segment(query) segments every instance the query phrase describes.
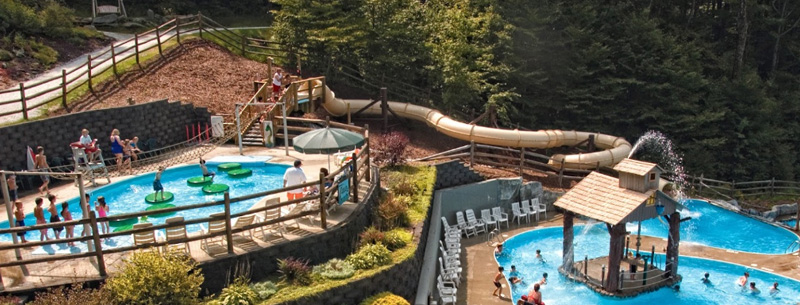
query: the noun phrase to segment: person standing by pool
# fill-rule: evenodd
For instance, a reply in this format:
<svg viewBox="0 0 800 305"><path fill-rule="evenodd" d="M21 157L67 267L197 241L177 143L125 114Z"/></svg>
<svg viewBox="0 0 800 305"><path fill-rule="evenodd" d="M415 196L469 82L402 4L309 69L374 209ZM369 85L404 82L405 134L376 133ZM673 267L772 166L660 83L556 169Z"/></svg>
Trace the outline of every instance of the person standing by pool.
<svg viewBox="0 0 800 305"><path fill-rule="evenodd" d="M502 267L498 267L498 271L493 280L493 283L496 288L494 290L492 295L494 296L503 297L502 290L502 285L500 281L501 280L502 280L504 276L503 272L504 268L501 266Z"/></svg>
<svg viewBox="0 0 800 305"><path fill-rule="evenodd" d="M50 204L48 207L48 211L50 214L50 222L51 224L60 222L61 220L59 217L56 205L56 196L51 194L48 197ZM64 229L63 225L58 227L52 227L56 239L60 239L60 232Z"/></svg>
<svg viewBox="0 0 800 305"><path fill-rule="evenodd" d="M72 217L71 213L68 209L68 202L64 202L60 205L62 205L62 209L60 214L65 222L73 220ZM74 237L74 225L67 225L65 226L66 230L66 233L65 238L69 239ZM75 246L74 242L68 242L68 246Z"/></svg>
<svg viewBox="0 0 800 305"><path fill-rule="evenodd" d="M16 177L13 173L8 176L6 183L7 181L7 185L9 196L9 201L14 201L18 200L18 196L17 192L18 188L16 181Z"/></svg>
<svg viewBox="0 0 800 305"><path fill-rule="evenodd" d="M95 206L95 210L96 210L98 214L98 218L103 218L107 217L107 214L109 210L109 206L106 204L105 199L103 196L99 196L98 198L97 196L97 203ZM101 227L101 231L103 234L107 234L109 230L108 220L102 220L104 221L100 222Z"/></svg>
<svg viewBox="0 0 800 305"><path fill-rule="evenodd" d="M40 176L43 183L39 188L39 192L43 194L45 193L49 193L49 189L48 186L50 181L50 177L47 173L49 170L49 165L47 164L46 157L44 153L44 148L41 146L37 146L37 154L35 157L35 168L40 172L45 173Z"/></svg>
<svg viewBox="0 0 800 305"><path fill-rule="evenodd" d="M123 150L122 141L119 135L120 131L117 129L113 129L111 133L110 139L111 145L111 150L115 157L116 162L115 164L119 167L123 160Z"/></svg>
<svg viewBox="0 0 800 305"><path fill-rule="evenodd" d="M213 182L213 180L215 177L215 172L207 170L206 161L202 159L202 156L200 159L200 167L202 171L204 179L206 177L211 177L211 181Z"/></svg>
<svg viewBox="0 0 800 305"><path fill-rule="evenodd" d="M286 169L283 179L283 186L284 188L305 183L307 179L301 167L303 162L299 160L295 160L292 168ZM303 192L307 190L304 188L298 188L287 191L287 196L288 200L298 199L303 198Z"/></svg>
<svg viewBox="0 0 800 305"><path fill-rule="evenodd" d="M281 68L277 68L275 74L273 75L272 82L272 88L273 102L277 102L280 97L281 93L283 78L282 70Z"/></svg>
<svg viewBox="0 0 800 305"><path fill-rule="evenodd" d="M743 288L746 288L747 283L749 278L749 274L748 272L744 272L743 276L739 277L737 281L737 284Z"/></svg>
<svg viewBox="0 0 800 305"><path fill-rule="evenodd" d="M158 196L159 190L161 193L161 201L165 200L164 195L164 190L162 185L160 181L161 177L161 175L165 169L167 167L163 166L160 166L162 167L159 167L154 179L153 184L154 194L154 198L155 200ZM102 196L97 198L99 201Z"/></svg>
<svg viewBox="0 0 800 305"><path fill-rule="evenodd" d="M44 216L44 211L42 207L43 200L40 196L35 199L36 206L34 209L34 215L36 219L36 224L45 224L47 223ZM40 241L49 240L49 238L47 235L47 230L48 229L44 228L43 229L39 229L40 233Z"/></svg>
<svg viewBox="0 0 800 305"><path fill-rule="evenodd" d="M138 147L138 143L139 139L138 136L133 137L133 138L130 143L131 149L131 156L133 161L137 161L138 159L138 154L142 152L140 148Z"/></svg>
<svg viewBox="0 0 800 305"><path fill-rule="evenodd" d="M17 227L24 227L25 225L24 221L25 217L24 211L23 208L23 204L20 200L15 202L15 207L14 214L16 221L16 223L15 223ZM21 231L23 232L18 232L17 235L21 240L22 243L26 243L27 241L25 237L25 231Z"/></svg>

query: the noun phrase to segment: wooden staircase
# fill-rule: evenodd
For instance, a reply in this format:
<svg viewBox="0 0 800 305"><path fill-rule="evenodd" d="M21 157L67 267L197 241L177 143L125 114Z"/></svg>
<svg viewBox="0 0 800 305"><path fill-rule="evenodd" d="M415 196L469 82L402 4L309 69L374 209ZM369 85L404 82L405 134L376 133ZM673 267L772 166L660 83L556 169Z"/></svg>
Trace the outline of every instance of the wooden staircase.
<svg viewBox="0 0 800 305"><path fill-rule="evenodd" d="M249 146L263 146L265 145L262 134L261 129L261 124L258 120L252 124L252 125L242 136L242 145Z"/></svg>

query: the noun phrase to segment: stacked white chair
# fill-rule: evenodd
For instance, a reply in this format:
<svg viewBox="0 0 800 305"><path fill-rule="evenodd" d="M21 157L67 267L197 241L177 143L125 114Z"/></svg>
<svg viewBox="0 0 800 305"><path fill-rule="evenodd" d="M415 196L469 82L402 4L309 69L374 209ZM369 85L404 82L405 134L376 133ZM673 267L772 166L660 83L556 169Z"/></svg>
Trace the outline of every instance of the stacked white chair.
<svg viewBox="0 0 800 305"><path fill-rule="evenodd" d="M472 235L477 235L477 230L475 225L467 222L465 219L463 212L457 210L456 214L458 226L465 236L468 238Z"/></svg>
<svg viewBox="0 0 800 305"><path fill-rule="evenodd" d="M492 216L491 211L490 209L484 209L482 210L481 211L481 220L485 225L485 226L488 232L489 229L489 225L496 229L498 229L498 223L496 219Z"/></svg>
<svg viewBox="0 0 800 305"><path fill-rule="evenodd" d="M520 220L524 218L525 219L527 224L529 221L529 217L527 213L522 212L520 205L520 202L516 202L512 203L512 212L513 218L511 220L516 219L519 227L520 223Z"/></svg>
<svg viewBox="0 0 800 305"><path fill-rule="evenodd" d="M547 218L546 211L546 204L540 203L540 202L539 198L535 198L531 199L531 207L538 213L543 213L545 219ZM538 219L538 214L537 216L537 221Z"/></svg>
<svg viewBox="0 0 800 305"><path fill-rule="evenodd" d="M461 233L470 234L475 235L475 228L464 221L463 213L459 211L456 216L460 224L464 224L457 226L450 226L445 217L442 217L442 224L444 232L442 240L439 240L439 248L440 252L439 261L439 273L437 276L437 291L442 304L456 304L456 297L457 291L461 278L462 270L460 257L461 255Z"/></svg>
<svg viewBox="0 0 800 305"><path fill-rule="evenodd" d="M508 229L509 227L509 221L508 214L503 212L501 208L499 207L496 207L492 208L492 216L494 219L496 223L498 228L499 228L501 223L505 222L505 223Z"/></svg>
<svg viewBox="0 0 800 305"><path fill-rule="evenodd" d="M440 274L437 278L437 289L439 293L442 304L451 304L455 305L456 303L457 286L455 282L443 279Z"/></svg>
<svg viewBox="0 0 800 305"><path fill-rule="evenodd" d="M465 211L467 219L467 223L471 226L473 226L476 233L476 235L480 233L486 233L486 224L482 221L477 219L473 210L471 209L470 209L465 210Z"/></svg>
<svg viewBox="0 0 800 305"><path fill-rule="evenodd" d="M528 214L530 218L531 214L532 215L534 216L536 221L538 222L539 220L537 211L534 210L533 207L530 206L530 200L524 200L522 203L522 209L521 207L522 212Z"/></svg>

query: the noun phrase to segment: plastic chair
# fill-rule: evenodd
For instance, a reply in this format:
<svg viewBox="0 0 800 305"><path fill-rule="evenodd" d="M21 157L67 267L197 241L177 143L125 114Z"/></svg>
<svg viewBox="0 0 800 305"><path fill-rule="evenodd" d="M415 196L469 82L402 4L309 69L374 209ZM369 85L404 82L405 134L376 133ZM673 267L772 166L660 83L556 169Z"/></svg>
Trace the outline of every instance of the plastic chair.
<svg viewBox="0 0 800 305"><path fill-rule="evenodd" d="M209 227L206 227L201 224L201 228L204 235L209 235L222 232L225 232L226 222L224 218L222 219L208 221L207 226ZM210 238L212 242L219 237L220 245L225 246L224 235L213 237L207 237L202 239L201 246L204 250L208 251L210 245L212 245L209 241ZM209 215L212 217L223 217L225 214L219 213Z"/></svg>
<svg viewBox="0 0 800 305"><path fill-rule="evenodd" d="M526 223L529 223L529 217L527 213L522 212L521 208L520 207L520 202L516 202L512 203L512 212L513 218L511 220L516 219L519 227L520 223L520 221L523 217L526 221Z"/></svg>
<svg viewBox="0 0 800 305"><path fill-rule="evenodd" d="M546 220L547 217L546 210L547 209L546 204L540 203L540 202L539 198L535 198L531 199L531 207L537 211L537 213L543 213ZM537 218L538 220L538 215Z"/></svg>
<svg viewBox="0 0 800 305"><path fill-rule="evenodd" d="M232 230L239 229L252 225L254 223L256 215L253 214L249 215L245 215L237 218L236 221L232 227ZM253 229L249 229L238 233L233 234L252 240L253 235L252 232Z"/></svg>
<svg viewBox="0 0 800 305"><path fill-rule="evenodd" d="M459 225L450 225L445 217L441 217L442 223L445 233L446 236L450 236L455 235L460 238L461 234L461 229L457 226Z"/></svg>
<svg viewBox="0 0 800 305"><path fill-rule="evenodd" d="M475 228L476 235L479 233L486 233L486 224L480 220L477 219L473 210L472 209L468 209L465 211L467 219L467 223Z"/></svg>
<svg viewBox="0 0 800 305"><path fill-rule="evenodd" d="M275 222L277 223L267 224L258 228L261 232L262 236L262 239L266 239L268 234L277 233L282 237L284 237L284 231L286 230L283 222ZM263 219L257 216L259 222L266 222L275 220L280 219L281 215L281 208L272 208L265 210ZM280 198L274 197L266 200L265 204L267 207L281 203L280 202Z"/></svg>
<svg viewBox="0 0 800 305"><path fill-rule="evenodd" d="M497 223L497 227L499 228L501 223L505 222L507 226L508 229L509 227L509 221L508 214L503 212L501 208L499 207L496 207L492 208L492 216Z"/></svg>
<svg viewBox="0 0 800 305"><path fill-rule="evenodd" d="M488 226L490 225L494 227L492 228L498 228L498 224L496 220L492 217L490 209L482 209L481 212L481 221L485 224L486 228L487 232L489 230Z"/></svg>
<svg viewBox="0 0 800 305"><path fill-rule="evenodd" d="M477 235L475 225L470 224L466 222L464 216L463 212L457 210L456 215L458 226L464 233L468 239L471 235Z"/></svg>
<svg viewBox="0 0 800 305"><path fill-rule="evenodd" d="M134 241L134 245L138 246L141 245L151 245L157 242L156 232L153 229L148 231L142 232L132 234ZM151 223L139 223L133 225L133 229L138 229L151 227L154 225ZM155 251L160 251L157 247Z"/></svg>
<svg viewBox="0 0 800 305"><path fill-rule="evenodd" d="M521 209L523 213L526 213L529 218L531 214L532 215L534 216L536 221L538 222L539 221L538 214L530 205L530 200L526 200L522 201L522 207Z"/></svg>
<svg viewBox="0 0 800 305"><path fill-rule="evenodd" d="M176 248L181 249L188 254L191 255L190 247L188 242L178 243L173 244L172 241L185 240L189 237L188 236L186 230L185 225L183 225L184 218L179 216L166 219L166 224L177 223L181 225L170 226L166 228L166 240L171 243L167 245L167 251Z"/></svg>

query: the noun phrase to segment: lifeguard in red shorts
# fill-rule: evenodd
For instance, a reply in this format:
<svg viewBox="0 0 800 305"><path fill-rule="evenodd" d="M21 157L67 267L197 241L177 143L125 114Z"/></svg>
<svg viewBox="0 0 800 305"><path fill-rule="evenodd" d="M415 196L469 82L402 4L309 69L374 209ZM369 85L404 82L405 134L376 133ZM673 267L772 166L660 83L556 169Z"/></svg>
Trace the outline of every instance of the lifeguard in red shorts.
<svg viewBox="0 0 800 305"><path fill-rule="evenodd" d="M276 101L280 98L281 93L283 76L281 68L277 68L275 74L273 75L272 82L272 92L273 100Z"/></svg>

